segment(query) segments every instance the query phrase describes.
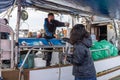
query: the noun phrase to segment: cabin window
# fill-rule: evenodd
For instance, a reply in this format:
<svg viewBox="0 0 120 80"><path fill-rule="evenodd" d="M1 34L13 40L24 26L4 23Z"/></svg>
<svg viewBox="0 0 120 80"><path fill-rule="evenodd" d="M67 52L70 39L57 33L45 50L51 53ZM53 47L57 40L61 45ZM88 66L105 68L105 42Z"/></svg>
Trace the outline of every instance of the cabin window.
<svg viewBox="0 0 120 80"><path fill-rule="evenodd" d="M0 39L9 39L9 33L5 32L0 32Z"/></svg>
<svg viewBox="0 0 120 80"><path fill-rule="evenodd" d="M99 25L92 25L91 28L90 32L92 36L94 34L96 36L96 40L99 41L103 40L107 40L107 36L108 38L107 33L107 25L103 25L97 26Z"/></svg>
<svg viewBox="0 0 120 80"><path fill-rule="evenodd" d="M99 40L107 40L107 26L105 24L104 26L100 26L98 27L99 31Z"/></svg>

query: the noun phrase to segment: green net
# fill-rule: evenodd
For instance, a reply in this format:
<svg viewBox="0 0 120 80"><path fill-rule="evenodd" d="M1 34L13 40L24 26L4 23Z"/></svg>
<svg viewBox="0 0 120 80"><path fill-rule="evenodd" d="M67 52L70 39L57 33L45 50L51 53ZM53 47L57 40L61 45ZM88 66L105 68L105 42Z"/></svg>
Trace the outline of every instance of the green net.
<svg viewBox="0 0 120 80"><path fill-rule="evenodd" d="M98 60L110 57L111 56L117 56L118 54L118 49L113 45L109 42L105 40L103 40L99 42L94 42L92 47L89 49L92 51L92 55L93 60ZM93 51L91 50L100 50L98 51ZM101 50L98 49L103 49Z"/></svg>

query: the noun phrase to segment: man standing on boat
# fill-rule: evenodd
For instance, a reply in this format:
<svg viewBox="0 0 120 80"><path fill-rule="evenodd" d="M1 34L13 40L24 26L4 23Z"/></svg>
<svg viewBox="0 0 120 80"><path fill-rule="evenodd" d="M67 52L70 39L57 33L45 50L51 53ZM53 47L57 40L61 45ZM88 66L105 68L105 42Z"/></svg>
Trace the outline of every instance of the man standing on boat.
<svg viewBox="0 0 120 80"><path fill-rule="evenodd" d="M48 18L45 18L44 27L45 33L45 37L47 40L50 39L55 38L55 32L57 27L62 27L67 26L68 28L69 24L70 23L65 23L58 21L54 19L54 14L53 13L49 13L48 16ZM47 61L46 59L47 63L46 61L46 66L50 66L52 56L52 52L48 52L46 57ZM52 50L52 48L48 48L45 50Z"/></svg>

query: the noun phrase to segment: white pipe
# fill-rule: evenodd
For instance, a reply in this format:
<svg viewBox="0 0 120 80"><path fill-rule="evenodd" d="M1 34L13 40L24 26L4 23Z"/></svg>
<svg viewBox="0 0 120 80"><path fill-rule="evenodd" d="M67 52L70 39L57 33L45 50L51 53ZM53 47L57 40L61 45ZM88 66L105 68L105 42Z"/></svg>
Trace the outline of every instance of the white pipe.
<svg viewBox="0 0 120 80"><path fill-rule="evenodd" d="M106 48L105 48L103 49L102 49L90 50L92 52L96 52L100 51L107 50L110 57L110 50Z"/></svg>
<svg viewBox="0 0 120 80"><path fill-rule="evenodd" d="M24 59L20 67L20 71L22 69L25 63L25 62L27 59L30 53L33 49L32 47L27 53L27 54Z"/></svg>
<svg viewBox="0 0 120 80"><path fill-rule="evenodd" d="M14 68L14 32L12 32L11 39L11 68Z"/></svg>
<svg viewBox="0 0 120 80"><path fill-rule="evenodd" d="M106 48L103 49L101 49L91 50L91 52L95 52L105 50L110 50Z"/></svg>

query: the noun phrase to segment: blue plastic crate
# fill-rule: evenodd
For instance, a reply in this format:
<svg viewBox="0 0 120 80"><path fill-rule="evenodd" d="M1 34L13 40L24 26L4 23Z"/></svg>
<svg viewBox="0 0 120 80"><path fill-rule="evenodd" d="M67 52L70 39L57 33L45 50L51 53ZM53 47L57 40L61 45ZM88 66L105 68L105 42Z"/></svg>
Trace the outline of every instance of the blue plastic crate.
<svg viewBox="0 0 120 80"><path fill-rule="evenodd" d="M54 38L49 40L50 41L52 45L64 45L64 43L59 39Z"/></svg>
<svg viewBox="0 0 120 80"><path fill-rule="evenodd" d="M40 41L45 45L49 45L48 41L44 38L39 38L39 42Z"/></svg>
<svg viewBox="0 0 120 80"><path fill-rule="evenodd" d="M19 45L22 45L23 42L27 44L27 46L29 46L40 45L40 41L41 43L42 41L43 45L49 45L47 40L44 38L19 38L18 42L19 40Z"/></svg>

